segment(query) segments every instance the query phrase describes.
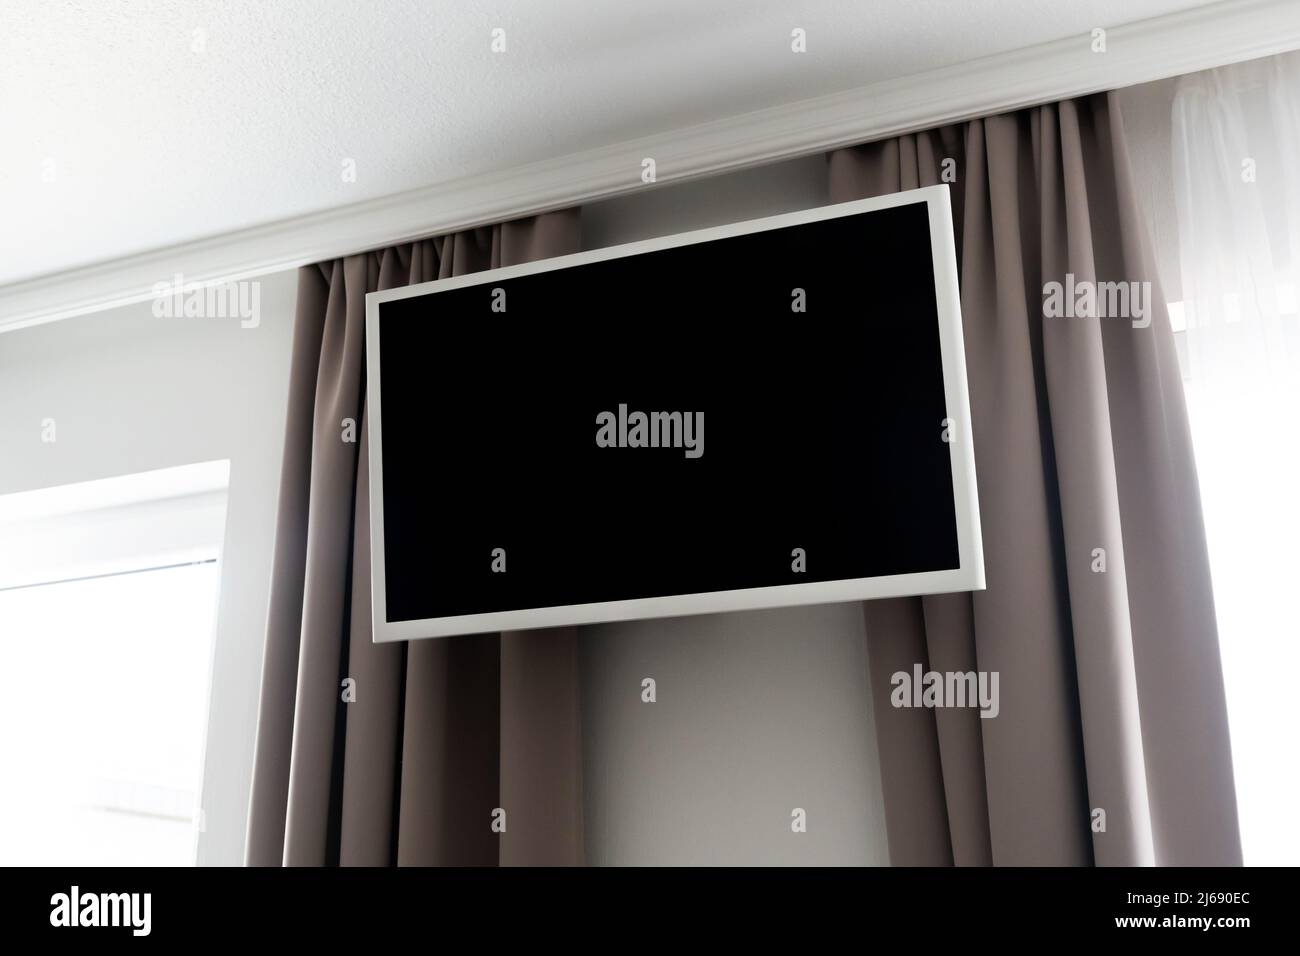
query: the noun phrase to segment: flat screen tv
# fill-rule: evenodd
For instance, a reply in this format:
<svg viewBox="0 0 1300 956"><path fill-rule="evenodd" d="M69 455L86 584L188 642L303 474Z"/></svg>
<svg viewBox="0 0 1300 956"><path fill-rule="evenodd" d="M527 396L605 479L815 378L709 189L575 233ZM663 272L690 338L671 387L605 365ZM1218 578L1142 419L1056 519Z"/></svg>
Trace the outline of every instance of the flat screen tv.
<svg viewBox="0 0 1300 956"><path fill-rule="evenodd" d="M953 233L946 185L538 261L367 295L367 415L374 641L383 641L979 589L983 573Z"/></svg>

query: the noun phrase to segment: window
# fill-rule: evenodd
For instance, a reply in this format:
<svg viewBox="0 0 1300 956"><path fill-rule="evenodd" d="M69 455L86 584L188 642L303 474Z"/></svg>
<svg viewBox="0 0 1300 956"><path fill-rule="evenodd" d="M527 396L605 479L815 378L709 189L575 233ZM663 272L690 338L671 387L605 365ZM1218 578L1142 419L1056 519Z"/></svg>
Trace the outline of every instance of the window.
<svg viewBox="0 0 1300 956"><path fill-rule="evenodd" d="M1190 376L1184 381L1204 515L1229 720L1244 862L1249 865L1294 865L1300 856L1300 827L1292 804L1300 782L1300 769L1293 752L1294 706L1288 686L1264 678L1300 672L1300 634L1294 610L1294 590L1300 578L1300 498L1296 498L1300 453L1288 422L1296 406L1296 392L1261 379L1249 387L1217 381L1213 376ZM1281 328L1300 326L1296 315L1281 315Z"/></svg>
<svg viewBox="0 0 1300 956"><path fill-rule="evenodd" d="M1300 319L1296 294L1300 287L1300 193L1294 174L1294 157L1300 146L1300 53L1242 63L1180 78L1172 101L1172 191L1175 215L1185 386L1207 535L1231 739L1244 863L1294 865L1300 856L1300 826L1292 806L1300 772L1294 753L1295 709L1284 677L1300 669L1300 629L1292 596L1300 573L1300 499L1295 495L1300 459L1291 424L1300 401Z"/></svg>
<svg viewBox="0 0 1300 956"><path fill-rule="evenodd" d="M199 799L228 463L217 462L0 497L0 643L4 689L0 696L0 765L5 767L6 785L0 789L0 863L19 865L191 865L202 820Z"/></svg>

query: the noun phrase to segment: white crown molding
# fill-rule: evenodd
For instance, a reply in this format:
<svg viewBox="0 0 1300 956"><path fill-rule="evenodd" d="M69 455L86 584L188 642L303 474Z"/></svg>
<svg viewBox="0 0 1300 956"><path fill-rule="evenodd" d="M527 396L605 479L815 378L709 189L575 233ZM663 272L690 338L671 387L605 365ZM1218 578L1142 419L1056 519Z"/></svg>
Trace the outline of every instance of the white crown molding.
<svg viewBox="0 0 1300 956"><path fill-rule="evenodd" d="M1065 98L1123 87L1300 48L1300 3L1295 0L1231 0L1194 10L1107 29L1105 54L1091 52L1091 36L1083 35L813 99L780 106L519 167L488 173L0 286L0 332L152 298L154 285L181 273L189 283L238 280L418 238L593 201L642 188L641 160L654 157L659 186Z"/></svg>

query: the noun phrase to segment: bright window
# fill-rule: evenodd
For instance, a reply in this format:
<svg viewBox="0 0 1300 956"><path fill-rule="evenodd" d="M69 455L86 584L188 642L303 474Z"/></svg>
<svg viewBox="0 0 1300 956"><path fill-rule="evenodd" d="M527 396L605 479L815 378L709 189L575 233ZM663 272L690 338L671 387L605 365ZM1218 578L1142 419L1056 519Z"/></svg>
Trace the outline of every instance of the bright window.
<svg viewBox="0 0 1300 956"><path fill-rule="evenodd" d="M1243 855L1247 865L1300 863L1300 823L1293 804L1300 774L1296 759L1297 712L1287 679L1300 668L1300 627L1295 610L1295 589L1300 576L1300 498L1296 495L1300 460L1293 425L1300 398L1300 190L1294 159L1300 151L1300 53L1287 53L1178 78L1171 107L1169 175L1154 171L1171 188L1174 218L1157 219L1157 234L1176 243L1180 350L1208 544L1233 757Z"/></svg>
<svg viewBox="0 0 1300 956"><path fill-rule="evenodd" d="M0 788L0 863L20 865L192 865L202 816L199 801L225 498L226 462L192 466L0 498L0 645L4 692L0 694L0 766L4 767L5 786Z"/></svg>
<svg viewBox="0 0 1300 956"><path fill-rule="evenodd" d="M1300 673L1300 633L1295 616L1295 591L1300 578L1300 495L1300 451L1289 424L1296 408L1297 390L1262 378L1248 386L1192 377L1185 381L1209 553L1232 748L1244 862L1248 865L1295 865L1300 859L1300 825L1294 805L1300 774L1294 751L1295 701L1286 686L1268 678ZM1295 334L1300 323L1295 315L1283 316L1280 325ZM1300 366L1293 373L1300 381Z"/></svg>

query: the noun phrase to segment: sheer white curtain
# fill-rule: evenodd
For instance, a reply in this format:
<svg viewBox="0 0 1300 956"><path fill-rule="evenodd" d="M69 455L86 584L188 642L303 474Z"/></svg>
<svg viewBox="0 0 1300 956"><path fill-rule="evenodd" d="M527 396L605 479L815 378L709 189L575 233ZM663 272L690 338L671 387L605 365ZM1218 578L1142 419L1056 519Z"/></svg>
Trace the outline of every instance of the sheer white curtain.
<svg viewBox="0 0 1300 956"><path fill-rule="evenodd" d="M1300 602L1300 317L1300 54L1290 54L1182 77L1173 105L1173 174L1186 322L1185 379L1207 527L1231 730L1245 863L1300 865L1300 823L1294 808L1300 782Z"/></svg>

